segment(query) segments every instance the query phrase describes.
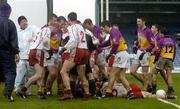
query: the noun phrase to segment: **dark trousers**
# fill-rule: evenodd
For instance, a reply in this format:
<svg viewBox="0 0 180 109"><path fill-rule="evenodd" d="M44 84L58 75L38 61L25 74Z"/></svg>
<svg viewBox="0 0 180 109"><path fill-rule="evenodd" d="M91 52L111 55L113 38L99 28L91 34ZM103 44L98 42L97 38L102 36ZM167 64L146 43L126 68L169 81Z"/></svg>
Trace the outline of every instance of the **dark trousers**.
<svg viewBox="0 0 180 109"><path fill-rule="evenodd" d="M16 74L16 66L15 59L15 55L11 53L8 51L0 50L0 73L1 73L0 75L3 75L5 80L5 84L4 93L6 95L11 95L12 91L13 91L14 85Z"/></svg>

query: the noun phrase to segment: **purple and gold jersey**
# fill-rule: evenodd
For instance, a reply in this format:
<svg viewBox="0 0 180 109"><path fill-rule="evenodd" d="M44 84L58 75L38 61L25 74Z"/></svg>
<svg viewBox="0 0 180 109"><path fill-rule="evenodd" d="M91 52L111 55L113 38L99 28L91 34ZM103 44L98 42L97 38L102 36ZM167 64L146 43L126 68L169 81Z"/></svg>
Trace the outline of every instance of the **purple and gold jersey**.
<svg viewBox="0 0 180 109"><path fill-rule="evenodd" d="M100 27L96 26L94 26L93 33L94 36L99 40L100 44L103 42L102 33L102 31Z"/></svg>
<svg viewBox="0 0 180 109"><path fill-rule="evenodd" d="M50 46L52 51L54 52L58 52L59 46L59 41L61 40L59 40L62 35L62 33L60 32L55 33L57 34L51 35L50 42Z"/></svg>
<svg viewBox="0 0 180 109"><path fill-rule="evenodd" d="M110 32L110 41L112 48L110 53L112 54L118 52L119 51L123 51L128 49L127 45L121 33L118 29L112 28L112 30Z"/></svg>
<svg viewBox="0 0 180 109"><path fill-rule="evenodd" d="M160 56L164 58L173 59L175 58L175 52L176 46L174 41L168 36L161 38L158 42L158 47L160 51Z"/></svg>
<svg viewBox="0 0 180 109"><path fill-rule="evenodd" d="M154 52L158 50L158 42L160 39L161 38L159 33L155 34L157 35L153 35L152 40L154 44L154 49L153 47L152 52Z"/></svg>
<svg viewBox="0 0 180 109"><path fill-rule="evenodd" d="M151 51L154 46L152 39L153 35L151 31L147 26L146 28L142 30L139 28L137 30L138 41L138 45L140 49L144 49L148 51Z"/></svg>

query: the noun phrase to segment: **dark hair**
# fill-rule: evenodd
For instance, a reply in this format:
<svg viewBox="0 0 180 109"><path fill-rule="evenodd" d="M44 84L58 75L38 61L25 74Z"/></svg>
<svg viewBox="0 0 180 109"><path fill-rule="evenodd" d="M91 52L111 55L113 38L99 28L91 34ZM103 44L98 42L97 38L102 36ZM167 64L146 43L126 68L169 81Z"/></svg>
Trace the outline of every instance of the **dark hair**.
<svg viewBox="0 0 180 109"><path fill-rule="evenodd" d="M88 18L84 20L83 24L92 24L92 20Z"/></svg>
<svg viewBox="0 0 180 109"><path fill-rule="evenodd" d="M102 27L106 27L105 26L111 27L111 22L106 20L102 22L101 25Z"/></svg>
<svg viewBox="0 0 180 109"><path fill-rule="evenodd" d="M0 4L0 15L7 16L9 16L12 10L10 5L7 3L4 3Z"/></svg>
<svg viewBox="0 0 180 109"><path fill-rule="evenodd" d="M146 17L142 16L138 16L137 19L140 19L145 22L146 21Z"/></svg>
<svg viewBox="0 0 180 109"><path fill-rule="evenodd" d="M22 16L18 17L18 23L19 25L22 20L26 20L27 22L27 20L25 16Z"/></svg>
<svg viewBox="0 0 180 109"><path fill-rule="evenodd" d="M58 22L62 21L67 22L67 21L64 16L59 16L57 19Z"/></svg>
<svg viewBox="0 0 180 109"><path fill-rule="evenodd" d="M82 24L80 20L77 20L78 25L79 24Z"/></svg>
<svg viewBox="0 0 180 109"><path fill-rule="evenodd" d="M72 21L76 21L77 19L77 14L74 12L70 12L68 15L68 19Z"/></svg>
<svg viewBox="0 0 180 109"><path fill-rule="evenodd" d="M56 14L52 14L49 18L49 19L58 18Z"/></svg>
<svg viewBox="0 0 180 109"><path fill-rule="evenodd" d="M167 28L163 26L160 26L159 28L159 32L165 35L169 34L168 33Z"/></svg>
<svg viewBox="0 0 180 109"><path fill-rule="evenodd" d="M159 31L160 25L156 24L151 25L154 26L157 28L158 32Z"/></svg>

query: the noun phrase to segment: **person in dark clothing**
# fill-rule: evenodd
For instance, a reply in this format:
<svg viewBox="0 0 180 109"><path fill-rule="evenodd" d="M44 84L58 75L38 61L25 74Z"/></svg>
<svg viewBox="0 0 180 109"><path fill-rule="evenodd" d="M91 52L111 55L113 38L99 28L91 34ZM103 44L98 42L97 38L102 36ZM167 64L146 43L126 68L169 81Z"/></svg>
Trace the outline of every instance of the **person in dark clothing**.
<svg viewBox="0 0 180 109"><path fill-rule="evenodd" d="M11 12L11 8L9 4L5 3L4 4L0 4L0 75L3 75L5 79L5 83L4 94L7 99L11 102L14 101L13 97L11 96L14 86L15 79L16 75L16 64L15 59L18 59L18 54L19 50L18 43L17 32L16 27L13 21L12 22L9 18Z"/></svg>

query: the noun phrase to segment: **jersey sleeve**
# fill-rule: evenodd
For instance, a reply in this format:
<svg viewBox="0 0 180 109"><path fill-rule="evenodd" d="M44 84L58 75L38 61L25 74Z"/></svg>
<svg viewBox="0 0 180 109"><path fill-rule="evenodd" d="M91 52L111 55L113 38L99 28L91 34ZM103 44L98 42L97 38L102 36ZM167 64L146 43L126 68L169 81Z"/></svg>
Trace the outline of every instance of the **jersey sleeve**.
<svg viewBox="0 0 180 109"><path fill-rule="evenodd" d="M69 40L64 47L68 50L71 50L77 47L78 41L78 32L76 28L74 27L76 26L72 26L68 27Z"/></svg>

